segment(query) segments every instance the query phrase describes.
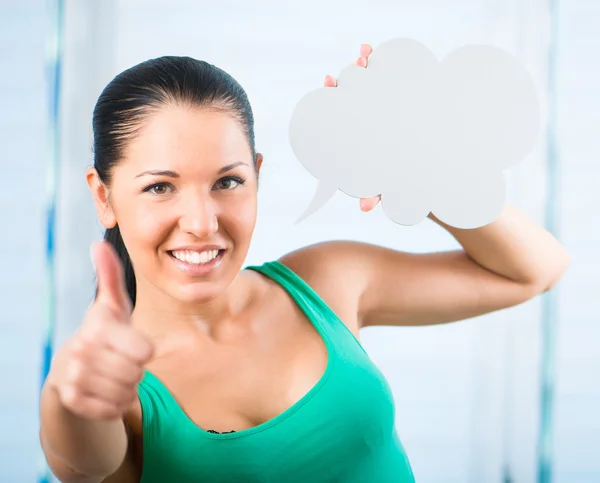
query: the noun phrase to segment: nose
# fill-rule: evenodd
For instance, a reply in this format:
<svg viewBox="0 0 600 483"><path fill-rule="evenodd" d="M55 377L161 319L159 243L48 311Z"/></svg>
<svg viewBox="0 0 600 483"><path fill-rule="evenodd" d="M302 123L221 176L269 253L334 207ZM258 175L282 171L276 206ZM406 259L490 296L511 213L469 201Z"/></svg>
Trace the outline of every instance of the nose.
<svg viewBox="0 0 600 483"><path fill-rule="evenodd" d="M218 231L218 222L217 211L213 201L210 197L202 197L202 199L197 198L189 199L183 203L182 214L179 221L180 229L201 239L206 238Z"/></svg>

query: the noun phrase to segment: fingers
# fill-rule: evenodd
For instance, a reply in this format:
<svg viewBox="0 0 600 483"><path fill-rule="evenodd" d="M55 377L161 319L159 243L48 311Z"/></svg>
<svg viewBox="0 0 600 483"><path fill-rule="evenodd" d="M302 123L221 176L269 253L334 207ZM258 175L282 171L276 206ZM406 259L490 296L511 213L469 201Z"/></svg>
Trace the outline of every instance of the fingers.
<svg viewBox="0 0 600 483"><path fill-rule="evenodd" d="M153 346L151 342L138 332L128 330L128 327L121 327L117 326L114 331L112 331L106 336L105 344L113 350L125 357L135 364L142 365L148 362L153 357Z"/></svg>
<svg viewBox="0 0 600 483"><path fill-rule="evenodd" d="M363 57L358 57L353 63L353 64L358 66L361 67L367 67L367 59Z"/></svg>
<svg viewBox="0 0 600 483"><path fill-rule="evenodd" d="M367 68L368 66L368 60L374 49L368 44L362 44L360 47L360 56L352 63L357 66ZM381 195L374 197L360 199L360 206L362 211L367 212L372 211L377 206L381 199ZM324 82L324 87L337 87L337 81L332 75L327 75Z"/></svg>
<svg viewBox="0 0 600 483"><path fill-rule="evenodd" d="M367 44L362 44L360 48L360 54L358 58L354 61L354 65L367 68L368 64L368 59L371 54L373 50L371 46Z"/></svg>
<svg viewBox="0 0 600 483"><path fill-rule="evenodd" d="M362 211L367 212L371 211L377 206L381 199L381 195L375 197L365 198L360 199L360 206Z"/></svg>
<svg viewBox="0 0 600 483"><path fill-rule="evenodd" d="M104 310L101 306L94 308L93 318L95 322L82 327L81 332L80 346L76 347L76 350L83 352L92 348L103 347L116 352L130 361L135 364L142 365L149 361L152 357L154 352L152 343L143 335L124 324L116 322L110 311Z"/></svg>
<svg viewBox="0 0 600 483"><path fill-rule="evenodd" d="M88 309L83 323L77 332L59 352L53 362L48 379L60 396L63 405L80 416L95 419L111 419L120 417L136 401L138 385L144 374L144 367L154 356L153 343L143 332L138 331L131 323L131 303L126 291L123 270L117 254L108 243L104 242L92 246L92 255L98 278L98 295L96 300Z"/></svg>
<svg viewBox="0 0 600 483"><path fill-rule="evenodd" d="M337 87L337 81L333 76L329 75L327 75L325 79L324 86L325 87Z"/></svg>
<svg viewBox="0 0 600 483"><path fill-rule="evenodd" d="M143 366L135 363L129 358L122 354L112 351L106 351L103 355L102 360L94 359L89 361L90 368L100 376L113 379L118 383L128 386L137 385L144 375L144 371Z"/></svg>
<svg viewBox="0 0 600 483"><path fill-rule="evenodd" d="M368 65L368 59L373 51L372 47L368 44L362 44L360 47L360 56L355 60L354 64L358 66L366 68ZM380 200L382 196L378 196L374 197L366 198L360 200L360 206L362 211L367 212L372 211L376 207Z"/></svg>
<svg viewBox="0 0 600 483"><path fill-rule="evenodd" d="M132 406L137 397L137 387L144 374L143 366L135 362L122 353L114 351L96 341L95 345L88 344L83 337L72 341L66 346L68 359L63 359L62 369L60 371L59 382L56 386L63 405L79 415L90 418L116 418ZM115 325L119 329L132 331L128 326Z"/></svg>
<svg viewBox="0 0 600 483"><path fill-rule="evenodd" d="M362 44L360 48L360 56L366 60L367 60L373 51L372 47L368 44Z"/></svg>
<svg viewBox="0 0 600 483"><path fill-rule="evenodd" d="M373 50L369 44L362 44L360 47L360 56L352 63L355 65L366 68L368 65L368 59L371 54ZM324 82L324 87L337 87L337 81L332 75L327 75Z"/></svg>
<svg viewBox="0 0 600 483"><path fill-rule="evenodd" d="M130 302L126 289L124 271L120 260L117 254L111 245L107 242L100 242L93 245L91 249L91 253L95 268L98 281L98 301L101 301L120 313L129 314L131 309Z"/></svg>
<svg viewBox="0 0 600 483"><path fill-rule="evenodd" d="M70 388L76 388L76 392L82 396L89 397L104 401L122 409L128 407L133 401L136 396L137 385L131 384L127 385L121 383L113 378L104 377L97 373L89 371L85 366L74 364L70 368L70 374L67 375L67 384L65 385L68 394Z"/></svg>
<svg viewBox="0 0 600 483"><path fill-rule="evenodd" d="M123 411L118 405L92 396L86 395L80 392L74 387L68 387L61 389L60 394L61 403L73 413L86 418L99 419L115 419L121 417Z"/></svg>

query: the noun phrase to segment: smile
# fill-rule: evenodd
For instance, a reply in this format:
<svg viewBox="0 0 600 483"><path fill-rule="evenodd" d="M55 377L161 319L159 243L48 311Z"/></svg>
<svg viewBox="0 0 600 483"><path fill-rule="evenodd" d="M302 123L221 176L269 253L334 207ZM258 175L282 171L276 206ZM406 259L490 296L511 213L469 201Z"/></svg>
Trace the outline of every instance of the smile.
<svg viewBox="0 0 600 483"><path fill-rule="evenodd" d="M173 257L180 261L187 263L196 265L205 264L210 262L219 256L220 250L216 249L211 249L200 252L187 250L175 251L170 252Z"/></svg>
<svg viewBox="0 0 600 483"><path fill-rule="evenodd" d="M222 249L209 249L204 251L182 250L177 250L169 251L170 258L174 261L177 267L186 274L194 276L205 275L217 269L220 265L223 259L226 250Z"/></svg>

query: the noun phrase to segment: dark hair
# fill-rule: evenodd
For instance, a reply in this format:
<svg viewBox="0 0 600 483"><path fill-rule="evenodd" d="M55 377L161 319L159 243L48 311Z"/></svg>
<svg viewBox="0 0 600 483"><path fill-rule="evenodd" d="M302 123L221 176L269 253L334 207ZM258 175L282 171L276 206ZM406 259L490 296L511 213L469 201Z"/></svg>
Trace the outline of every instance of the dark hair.
<svg viewBox="0 0 600 483"><path fill-rule="evenodd" d="M94 166L104 184L109 185L113 168L122 158L126 145L136 134L147 117L160 108L171 103L196 106L219 110L230 114L240 123L247 137L256 167L253 112L244 89L228 73L209 63L188 57L166 56L142 62L120 73L103 90L93 110L93 137ZM117 224L105 232L104 239L114 247L123 265L128 293L134 306L136 298L136 282L132 264Z"/></svg>

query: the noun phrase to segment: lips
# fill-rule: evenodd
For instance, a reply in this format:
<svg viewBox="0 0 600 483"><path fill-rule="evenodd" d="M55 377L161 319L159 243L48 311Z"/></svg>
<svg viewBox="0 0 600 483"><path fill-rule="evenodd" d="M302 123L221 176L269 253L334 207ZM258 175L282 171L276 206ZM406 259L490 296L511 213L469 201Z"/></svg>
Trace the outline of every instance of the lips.
<svg viewBox="0 0 600 483"><path fill-rule="evenodd" d="M196 265L205 264L210 262L216 258L219 254L220 249L209 249L200 251L190 250L176 250L170 251L171 255L178 260L183 262Z"/></svg>
<svg viewBox="0 0 600 483"><path fill-rule="evenodd" d="M172 250L168 251L169 257L177 268L186 275L195 277L208 275L218 269L222 262L226 252L225 249L211 247L211 248L199 250L183 249Z"/></svg>

